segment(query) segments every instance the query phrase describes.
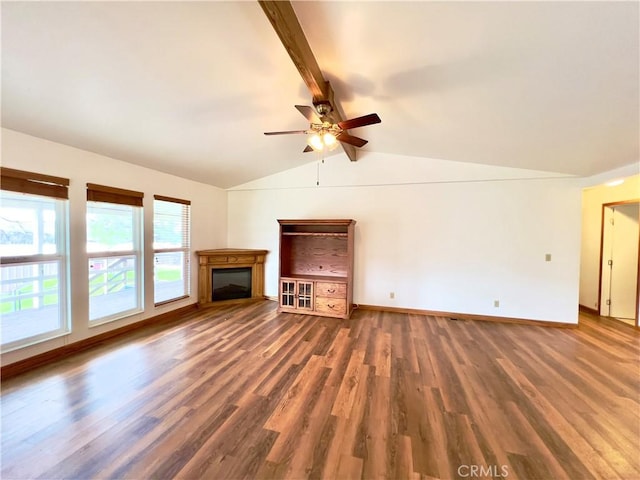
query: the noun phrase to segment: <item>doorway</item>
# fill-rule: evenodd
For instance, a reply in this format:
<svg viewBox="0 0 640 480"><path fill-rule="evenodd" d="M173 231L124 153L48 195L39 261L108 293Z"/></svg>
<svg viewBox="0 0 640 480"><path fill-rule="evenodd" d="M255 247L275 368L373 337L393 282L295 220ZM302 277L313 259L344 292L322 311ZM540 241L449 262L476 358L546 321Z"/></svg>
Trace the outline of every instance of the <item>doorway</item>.
<svg viewBox="0 0 640 480"><path fill-rule="evenodd" d="M636 201L603 204L600 278L600 315L612 317L632 325L638 325L640 226L640 203Z"/></svg>

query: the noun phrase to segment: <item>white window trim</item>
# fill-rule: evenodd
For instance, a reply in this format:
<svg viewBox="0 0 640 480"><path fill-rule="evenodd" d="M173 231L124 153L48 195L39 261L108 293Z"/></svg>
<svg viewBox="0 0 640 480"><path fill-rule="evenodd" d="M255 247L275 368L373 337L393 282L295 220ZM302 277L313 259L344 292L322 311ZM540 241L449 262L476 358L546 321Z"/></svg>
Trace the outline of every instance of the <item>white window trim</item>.
<svg viewBox="0 0 640 480"><path fill-rule="evenodd" d="M58 329L27 337L0 345L0 350L3 354L71 334L71 319L69 275L70 271L69 258L68 227L69 217L69 199L41 196L45 198L55 199L56 222L55 227L57 254L40 254L1 257L1 264L9 266L32 265L47 262L58 262L58 290L59 300L58 305L60 324ZM13 194L17 193L3 190L3 194ZM20 195L39 196L34 194L16 194ZM3 200L3 204L12 202L9 200Z"/></svg>
<svg viewBox="0 0 640 480"><path fill-rule="evenodd" d="M172 203L176 203L186 205L188 209L187 226L186 232L187 236L187 246L167 248L153 248L153 255L155 259L156 254L169 253L183 253L184 262L183 266L184 270L184 288L185 292L183 295L156 302L155 299L155 279L153 283L154 287L154 307L160 306L187 298L191 297L191 212L190 203L176 202ZM168 202L171 203L172 201L167 198L154 198L154 206L156 201ZM153 215L154 233L155 236L155 207L154 210Z"/></svg>
<svg viewBox="0 0 640 480"><path fill-rule="evenodd" d="M136 307L109 315L97 318L92 320L88 315L88 324L89 328L97 327L114 321L123 319L144 312L144 266L143 243L143 207L131 206L133 209L133 221L134 227L132 243L134 248L131 250L127 250L92 252L87 252L87 261L96 258L105 258L131 256L136 258L136 265L135 269L136 279ZM104 204L109 205L109 202L101 202L87 201L87 205L92 204ZM90 297L87 297L87 305L90 309ZM88 261L86 269L88 270Z"/></svg>

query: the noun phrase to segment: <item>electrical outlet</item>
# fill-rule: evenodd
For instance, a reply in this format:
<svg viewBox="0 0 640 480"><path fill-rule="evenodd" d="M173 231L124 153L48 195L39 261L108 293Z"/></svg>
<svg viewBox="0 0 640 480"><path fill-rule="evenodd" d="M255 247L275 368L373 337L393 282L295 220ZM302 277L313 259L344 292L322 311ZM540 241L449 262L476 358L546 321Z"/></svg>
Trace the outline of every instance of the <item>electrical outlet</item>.
<svg viewBox="0 0 640 480"><path fill-rule="evenodd" d="M389 298L392 299L396 298L395 297L395 293L394 292L390 292L389 294Z"/></svg>
<svg viewBox="0 0 640 480"><path fill-rule="evenodd" d="M494 307L496 307L496 308L500 306L500 304L499 300L494 300Z"/></svg>

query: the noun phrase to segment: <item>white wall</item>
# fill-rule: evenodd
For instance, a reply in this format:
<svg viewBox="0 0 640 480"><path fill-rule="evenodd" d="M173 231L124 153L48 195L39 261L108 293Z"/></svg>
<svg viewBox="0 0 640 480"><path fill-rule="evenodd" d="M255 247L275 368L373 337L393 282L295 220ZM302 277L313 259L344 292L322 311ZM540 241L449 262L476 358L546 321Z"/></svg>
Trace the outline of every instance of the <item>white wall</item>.
<svg viewBox="0 0 640 480"><path fill-rule="evenodd" d="M549 173L377 154L369 154L353 164L342 155L327 159L320 169L320 187L316 186L317 162L229 190L229 247L270 249L266 266L266 295L277 296L278 218L352 218L357 220L354 298L355 303L572 323L577 323L581 186L578 178L553 178ZM552 254L552 262L545 262L546 253ZM500 308L493 307L495 299L500 301ZM389 299L393 290L396 299Z"/></svg>
<svg viewBox="0 0 640 480"><path fill-rule="evenodd" d="M601 238L602 204L625 201L640 198L640 174L625 179L623 184L611 187L600 185L584 189L582 196L582 222L581 245L581 261L579 299L580 305L597 310L599 309L599 302L598 298Z"/></svg>
<svg viewBox="0 0 640 480"><path fill-rule="evenodd" d="M193 289L188 299L158 307L153 306L152 287L153 283L152 224L153 195L158 194L191 200L192 230L192 250L225 247L227 238L227 194L224 190L56 143L2 128L2 166L69 178L70 242L71 258L70 277L72 296L71 314L73 329L70 335L11 352L2 355L2 364L7 364L141 320L197 301L197 259L192 255L191 284ZM145 293L145 308L143 313L89 329L87 325L88 311L87 258L85 251L86 230L85 225L86 183L95 183L144 192L144 227L145 261L144 275Z"/></svg>
<svg viewBox="0 0 640 480"><path fill-rule="evenodd" d="M277 296L278 218L356 218L355 303L575 323L577 319L581 187L580 180L550 173L381 154L364 154L357 163L349 162L342 153L327 159L320 169L320 187L316 186L317 161L227 191L2 128L2 162L4 166L70 178L71 276L73 334L1 355L3 365L197 301L197 269L192 267L192 296L186 300L154 309L152 296L151 213L153 193L192 200L192 250L227 247L268 248L271 252L267 259L266 295ZM85 250L85 205L87 181L145 192L145 289L147 293L144 313L105 325L88 329L87 260ZM552 254L552 262L543 261L546 253ZM493 300L500 300L500 308L493 308Z"/></svg>

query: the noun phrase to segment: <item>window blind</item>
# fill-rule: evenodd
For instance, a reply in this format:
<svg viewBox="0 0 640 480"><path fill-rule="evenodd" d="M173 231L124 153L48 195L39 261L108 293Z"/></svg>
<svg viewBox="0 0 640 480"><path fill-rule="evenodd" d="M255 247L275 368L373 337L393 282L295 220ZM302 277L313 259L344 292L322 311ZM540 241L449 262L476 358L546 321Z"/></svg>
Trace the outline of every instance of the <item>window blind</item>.
<svg viewBox="0 0 640 480"><path fill-rule="evenodd" d="M177 248L186 249L190 248L190 201L176 198L158 195L154 195L154 248L157 250Z"/></svg>
<svg viewBox="0 0 640 480"><path fill-rule="evenodd" d="M154 195L154 199L156 200L169 202L178 203L186 205L191 205L191 201L189 200L185 200L171 197L158 195Z"/></svg>
<svg viewBox="0 0 640 480"><path fill-rule="evenodd" d="M60 177L13 169L4 167L0 167L0 188L3 190L21 193L33 194L63 199L68 199L68 187L70 183L69 179Z"/></svg>
<svg viewBox="0 0 640 480"><path fill-rule="evenodd" d="M190 291L190 201L166 196L154 195L154 232L153 236L154 258L154 303L157 305L189 297Z"/></svg>
<svg viewBox="0 0 640 480"><path fill-rule="evenodd" d="M111 203L142 207L144 194L140 192L113 187L99 185L91 183L87 183L87 200L90 201Z"/></svg>

